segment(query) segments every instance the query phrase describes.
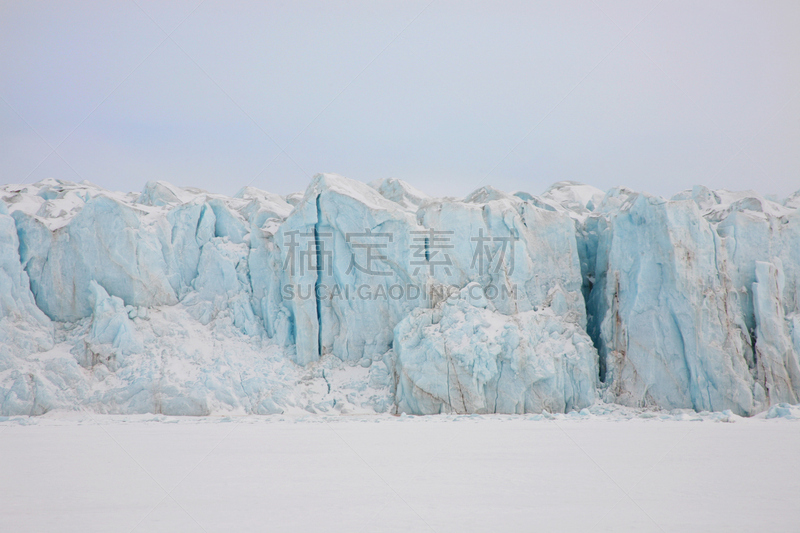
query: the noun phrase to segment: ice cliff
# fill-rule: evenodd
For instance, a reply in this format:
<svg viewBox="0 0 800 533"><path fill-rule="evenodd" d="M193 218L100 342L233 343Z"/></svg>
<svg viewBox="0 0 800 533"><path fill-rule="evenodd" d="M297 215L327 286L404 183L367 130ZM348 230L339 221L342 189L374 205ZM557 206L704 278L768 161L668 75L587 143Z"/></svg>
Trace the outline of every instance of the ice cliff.
<svg viewBox="0 0 800 533"><path fill-rule="evenodd" d="M328 173L314 178L305 192L281 197L248 186L232 197L150 181L141 193L117 193L91 184L49 180L31 185L0 186L0 415L43 413L53 409L87 409L95 412L172 414L313 412L508 413L570 411L603 401L638 407L726 410L749 416L776 404L800 402L800 193L780 202L749 192L712 191L698 186L668 200L618 187L607 192L573 182L559 182L540 195L482 187L464 198L433 198L399 180L379 180L368 185Z"/></svg>

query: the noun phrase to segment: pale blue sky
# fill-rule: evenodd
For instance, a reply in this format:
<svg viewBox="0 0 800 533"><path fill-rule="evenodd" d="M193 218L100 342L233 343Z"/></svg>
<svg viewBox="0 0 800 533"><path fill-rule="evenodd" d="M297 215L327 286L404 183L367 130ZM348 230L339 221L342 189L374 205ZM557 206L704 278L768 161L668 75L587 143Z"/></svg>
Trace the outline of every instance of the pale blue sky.
<svg viewBox="0 0 800 533"><path fill-rule="evenodd" d="M667 196L696 184L785 195L800 187L800 2L675 1L455 2L450 0L386 2L279 2L231 4L219 1L21 2L0 0L0 183L32 182L48 177L89 181L116 190L139 190L147 180L161 179L230 194L247 184L282 194L304 189L313 173L334 172L359 180L399 177L432 194L462 195L481 185L540 193L555 180L578 180L605 189L619 184Z"/></svg>

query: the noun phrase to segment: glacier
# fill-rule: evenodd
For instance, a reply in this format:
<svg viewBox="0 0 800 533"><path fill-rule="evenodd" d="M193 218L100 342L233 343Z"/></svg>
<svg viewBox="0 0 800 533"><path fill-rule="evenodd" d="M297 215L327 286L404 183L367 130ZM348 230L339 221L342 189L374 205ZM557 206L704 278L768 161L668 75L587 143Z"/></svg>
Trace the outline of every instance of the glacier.
<svg viewBox="0 0 800 533"><path fill-rule="evenodd" d="M90 183L48 179L35 184L0 186L0 415L35 415L62 409L123 414L204 415L214 413L456 414L570 412L603 402L638 408L724 411L749 416L800 401L800 191L782 201L749 191L734 192L698 186L667 199L620 187L605 191L575 182L558 182L539 195L482 187L463 198L434 198L398 179L382 179L366 184L334 174L319 174L304 191L282 196L247 186L231 197L160 181L147 183L141 192L114 192Z"/></svg>

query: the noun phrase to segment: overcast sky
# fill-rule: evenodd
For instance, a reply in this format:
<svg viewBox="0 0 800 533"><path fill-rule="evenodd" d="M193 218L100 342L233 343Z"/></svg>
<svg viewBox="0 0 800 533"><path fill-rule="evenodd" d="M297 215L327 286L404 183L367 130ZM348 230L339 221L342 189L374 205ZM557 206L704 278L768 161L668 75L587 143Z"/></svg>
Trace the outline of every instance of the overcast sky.
<svg viewBox="0 0 800 533"><path fill-rule="evenodd" d="M558 180L577 180L605 189L619 184L667 196L696 184L786 196L800 185L800 2L673 1L457 2L451 0L384 2L298 2L232 3L219 1L23 2L0 0L0 183L29 183L48 177L77 181L84 179L115 190L140 190L146 181L158 179L230 194L247 184L282 194L304 189L316 172L336 172L361 181L398 177L433 195L462 195L482 185L539 193Z"/></svg>

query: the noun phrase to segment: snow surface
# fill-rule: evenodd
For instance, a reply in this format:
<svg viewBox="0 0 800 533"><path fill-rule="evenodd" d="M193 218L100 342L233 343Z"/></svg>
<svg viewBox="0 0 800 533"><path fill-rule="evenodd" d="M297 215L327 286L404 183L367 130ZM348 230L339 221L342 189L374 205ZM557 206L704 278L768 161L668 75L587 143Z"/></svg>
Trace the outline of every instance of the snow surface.
<svg viewBox="0 0 800 533"><path fill-rule="evenodd" d="M796 501L800 488L800 407L784 406L785 415L742 418L731 413L655 412L609 406L599 406L567 415L481 416L309 416L179 417L52 412L40 417L17 417L0 420L0 531L119 531L305 531L437 531L672 531L679 532L793 531L800 522L800 508Z"/></svg>
<svg viewBox="0 0 800 533"><path fill-rule="evenodd" d="M400 180L378 180L367 185L334 174L315 176L306 191L283 197L247 186L232 198L163 182L149 182L141 193L113 192L92 184L54 180L0 187L0 415L38 415L61 409L123 414L152 413L171 415L245 414L508 413L568 412L603 403L636 407L732 412L746 417L800 401L800 192L779 203L750 192L713 191L699 185L668 200L621 187L604 192L575 182L559 182L540 195L482 187L462 199L430 197ZM352 267L369 253L359 239L365 235L384 235L373 270ZM336 298L325 290L334 287L362 288L369 297ZM413 287L422 298L390 298L397 287ZM497 262L489 269L476 261L478 247Z"/></svg>

